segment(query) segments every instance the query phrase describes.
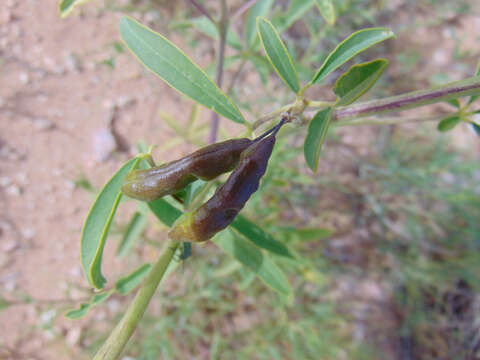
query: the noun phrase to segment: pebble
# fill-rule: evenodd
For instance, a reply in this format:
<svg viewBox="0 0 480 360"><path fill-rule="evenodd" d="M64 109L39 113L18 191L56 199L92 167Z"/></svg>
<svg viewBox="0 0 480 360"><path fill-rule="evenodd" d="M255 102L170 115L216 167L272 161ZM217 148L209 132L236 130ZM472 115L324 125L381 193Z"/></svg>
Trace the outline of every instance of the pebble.
<svg viewBox="0 0 480 360"><path fill-rule="evenodd" d="M30 81L30 77L28 73L26 72L21 72L19 75L19 80L22 85L27 85Z"/></svg>
<svg viewBox="0 0 480 360"><path fill-rule="evenodd" d="M108 159L111 154L117 149L117 146L115 138L110 130L106 129L98 130L94 135L93 140L93 151L95 159L99 162L102 162Z"/></svg>
<svg viewBox="0 0 480 360"><path fill-rule="evenodd" d="M125 108L133 105L136 103L136 99L134 97L130 96L119 96L116 102L117 107L120 108Z"/></svg>
<svg viewBox="0 0 480 360"><path fill-rule="evenodd" d="M21 191L20 187L14 184L12 184L6 188L6 191L7 195L16 196L20 196L22 191Z"/></svg>
<svg viewBox="0 0 480 360"><path fill-rule="evenodd" d="M40 314L40 320L43 325L49 325L55 317L56 315L56 309L50 309Z"/></svg>
<svg viewBox="0 0 480 360"><path fill-rule="evenodd" d="M12 239L7 241L2 244L2 252L8 253L13 251L19 247L19 245L17 241Z"/></svg>
<svg viewBox="0 0 480 360"><path fill-rule="evenodd" d="M38 130L50 130L54 128L55 128L55 123L47 119L43 118L37 118L33 120L35 128Z"/></svg>
<svg viewBox="0 0 480 360"><path fill-rule="evenodd" d="M1 177L0 178L0 186L2 187L6 187L11 184L11 179L9 177L5 176Z"/></svg>
<svg viewBox="0 0 480 360"><path fill-rule="evenodd" d="M79 57L72 53L68 53L65 58L64 64L65 62L65 67L68 71L76 73L81 71L81 67L80 62L78 58Z"/></svg>
<svg viewBox="0 0 480 360"><path fill-rule="evenodd" d="M79 327L76 327L69 329L67 334L66 337L66 343L71 346L78 344L82 334L82 329Z"/></svg>
<svg viewBox="0 0 480 360"><path fill-rule="evenodd" d="M36 230L32 228L27 228L22 231L24 232L22 232L25 239L30 240L34 238L36 234Z"/></svg>

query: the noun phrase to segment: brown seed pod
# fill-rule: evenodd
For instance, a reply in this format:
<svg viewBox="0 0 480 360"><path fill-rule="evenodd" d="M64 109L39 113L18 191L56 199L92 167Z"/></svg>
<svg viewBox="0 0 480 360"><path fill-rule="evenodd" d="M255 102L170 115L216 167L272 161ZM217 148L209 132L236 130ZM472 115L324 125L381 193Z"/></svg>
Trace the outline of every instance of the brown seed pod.
<svg viewBox="0 0 480 360"><path fill-rule="evenodd" d="M204 204L195 210L185 214L178 220L169 233L169 237L174 240L181 241L199 242L208 240L220 231L226 228L243 208L250 197L258 189L260 181L265 172L276 140L275 135L284 122L282 122L275 127L272 135L253 142L241 155L239 163L235 169L230 175L226 182L218 188L214 195Z"/></svg>
<svg viewBox="0 0 480 360"><path fill-rule="evenodd" d="M233 169L237 164L240 158L240 154L252 143L252 140L245 138L233 139L213 144L200 149L199 150L180 159L169 163L143 170L136 170L128 174L125 179L121 190L126 195L139 200L148 201L152 201L167 195L173 194L179 191L192 182L199 178L206 181L211 180L220 175Z"/></svg>

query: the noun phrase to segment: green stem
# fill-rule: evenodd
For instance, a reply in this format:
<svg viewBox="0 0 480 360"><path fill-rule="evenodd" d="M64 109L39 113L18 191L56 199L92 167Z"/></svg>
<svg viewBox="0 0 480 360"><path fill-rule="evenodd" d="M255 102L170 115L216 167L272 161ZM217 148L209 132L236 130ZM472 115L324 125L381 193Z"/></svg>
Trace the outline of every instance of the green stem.
<svg viewBox="0 0 480 360"><path fill-rule="evenodd" d="M474 95L480 93L480 75L464 80L447 84L442 86L430 89L412 92L396 96L336 108L333 117L336 120L342 120L377 115L384 113L401 111L426 105L466 96Z"/></svg>
<svg viewBox="0 0 480 360"><path fill-rule="evenodd" d="M221 5L221 14L220 19L218 23L219 39L219 45L217 62L216 75L216 82L219 88L222 88L223 76L224 63L226 42L226 38L228 29L228 12L226 0L222 0ZM217 137L219 122L219 116L216 112L212 112L210 124L210 132L208 141L210 144L215 143Z"/></svg>
<svg viewBox="0 0 480 360"><path fill-rule="evenodd" d="M342 127L345 126L350 126L373 125L387 125L404 123L409 122L420 122L437 121L445 115L434 115L436 116L414 117L409 118L401 117L388 117L370 118L348 119L350 120L338 121L331 124L334 126Z"/></svg>
<svg viewBox="0 0 480 360"><path fill-rule="evenodd" d="M95 356L93 360L114 360L118 358L143 315L155 291L174 255L180 243L171 241L152 269L133 300L123 317L105 342Z"/></svg>

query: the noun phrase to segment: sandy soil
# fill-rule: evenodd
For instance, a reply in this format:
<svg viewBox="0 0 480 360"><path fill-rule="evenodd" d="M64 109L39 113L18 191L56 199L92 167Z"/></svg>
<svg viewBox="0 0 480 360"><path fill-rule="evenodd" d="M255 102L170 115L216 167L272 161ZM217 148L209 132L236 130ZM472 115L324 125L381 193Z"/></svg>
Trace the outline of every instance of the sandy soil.
<svg viewBox="0 0 480 360"><path fill-rule="evenodd" d="M62 21L57 17L57 0L3 0L0 9L0 268L0 295L23 304L25 295L31 296L40 305L71 298L78 299L85 295L70 284L84 284L79 259L79 232L92 200L83 189L75 189L74 182L84 173L97 188L131 155L136 141L141 138L151 144L161 144L174 134L157 118L157 110L167 111L176 117L185 118L183 111L189 103L145 71L128 52L116 53L112 43L119 40L118 25L121 14L111 11L103 11L99 4L92 3L83 10ZM0 358L70 359L84 357L80 350L82 322L67 322L49 306L18 305L0 313ZM164 160L172 159L186 148L177 148L173 151L156 151L156 155ZM107 258L106 273L115 273L123 264ZM101 63L115 56L115 71ZM437 53L432 61L442 62L451 54ZM115 119L115 132L110 131L111 119ZM480 23L477 19L472 26L480 29ZM458 77L469 76L458 70ZM90 317L88 321L98 321L99 317Z"/></svg>

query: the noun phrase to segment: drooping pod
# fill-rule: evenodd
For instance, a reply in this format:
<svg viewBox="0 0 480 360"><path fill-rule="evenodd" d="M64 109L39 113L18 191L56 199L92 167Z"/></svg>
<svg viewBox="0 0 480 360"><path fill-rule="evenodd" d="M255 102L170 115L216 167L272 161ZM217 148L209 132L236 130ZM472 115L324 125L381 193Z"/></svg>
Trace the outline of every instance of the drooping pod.
<svg viewBox="0 0 480 360"><path fill-rule="evenodd" d="M275 134L283 123L282 121L278 126L272 135L254 142L246 149L242 152L238 166L235 169L230 175L226 182L218 188L213 196L205 203L194 211L184 214L174 225L172 229L169 233L169 237L174 240L181 241L199 242L208 240L220 231L226 228L233 221L237 214L241 211L252 194L258 189L260 181L265 172L276 140Z"/></svg>
<svg viewBox="0 0 480 360"><path fill-rule="evenodd" d="M167 195L173 194L179 191L189 184L198 179L209 181L222 174L230 171L239 163L240 155L253 141L246 138L240 138L217 143L202 148L197 151L182 158L162 165L144 170L136 170L128 174L125 179L121 190L126 195L133 198L144 201L152 201Z"/></svg>

